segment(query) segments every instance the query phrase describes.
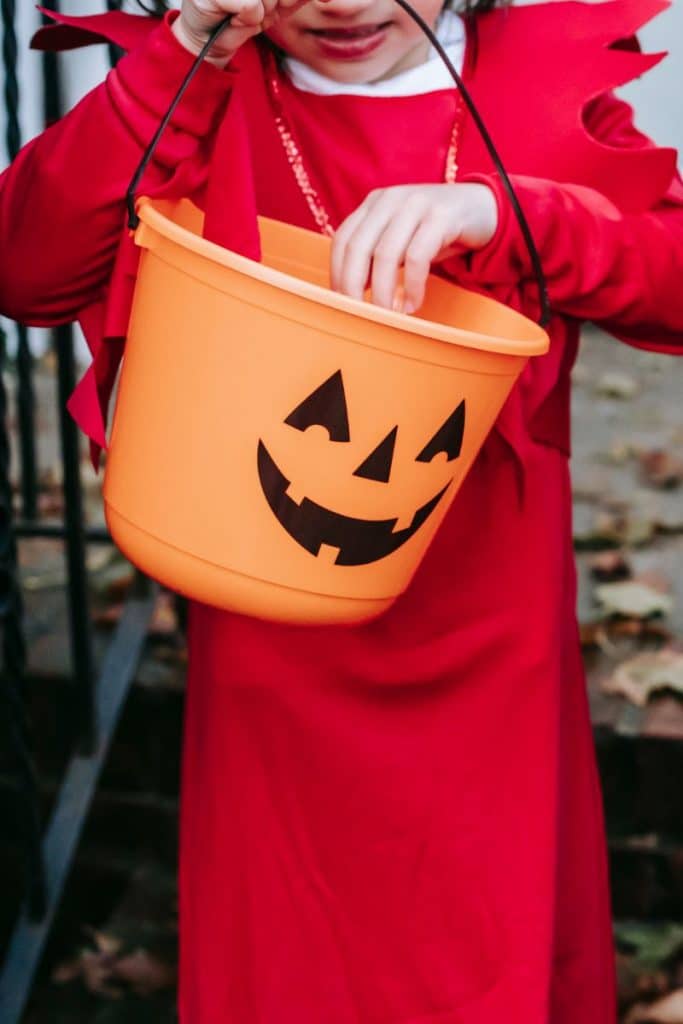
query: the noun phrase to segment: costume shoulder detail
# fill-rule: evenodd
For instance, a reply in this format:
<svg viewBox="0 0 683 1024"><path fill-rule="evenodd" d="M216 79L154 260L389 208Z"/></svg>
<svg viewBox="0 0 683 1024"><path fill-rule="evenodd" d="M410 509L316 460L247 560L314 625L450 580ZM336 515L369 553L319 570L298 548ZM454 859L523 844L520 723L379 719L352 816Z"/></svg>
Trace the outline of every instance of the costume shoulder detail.
<svg viewBox="0 0 683 1024"><path fill-rule="evenodd" d="M31 42L32 49L55 51L70 50L98 43L111 43L127 51L143 42L159 23L159 19L149 16L129 14L122 12L115 12L86 16L69 16L39 7L40 11L53 20L57 24L42 27L34 35Z"/></svg>
<svg viewBox="0 0 683 1024"><path fill-rule="evenodd" d="M597 187L623 209L635 212L647 208L667 191L675 172L676 151L646 144L624 148L607 138L596 138L589 132L586 115L593 101L645 73L663 59L665 53L643 54L634 36L637 30L671 5L667 0L604 0L598 3L579 0L552 0L546 3L499 8L479 18L477 55L473 72L473 91L509 170ZM486 163L482 150L476 156Z"/></svg>
<svg viewBox="0 0 683 1024"><path fill-rule="evenodd" d="M575 87L585 91L586 98L609 91L639 76L661 61L666 53L642 54L637 45L628 45L637 31L671 5L671 0L601 0L597 3L590 0L552 0L544 3L497 9L485 16L490 31L523 34L538 47L538 73L555 68L558 77L563 77L570 69L575 75Z"/></svg>

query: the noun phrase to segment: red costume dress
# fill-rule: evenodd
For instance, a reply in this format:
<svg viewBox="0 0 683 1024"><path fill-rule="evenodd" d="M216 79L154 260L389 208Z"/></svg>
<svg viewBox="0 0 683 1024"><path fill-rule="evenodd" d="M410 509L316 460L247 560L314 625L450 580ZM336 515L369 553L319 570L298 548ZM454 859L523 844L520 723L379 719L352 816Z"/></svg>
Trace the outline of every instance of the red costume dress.
<svg viewBox="0 0 683 1024"><path fill-rule="evenodd" d="M581 319L593 319L629 343L671 354L683 348L683 193L672 152L655 148L632 127L630 110L609 91L653 64L626 38L664 5L657 0L617 0L595 5L559 3L490 12L470 30L465 75L515 182L544 261L554 313L549 354L532 362L514 391L409 590L389 613L362 628L294 628L192 607L182 790L180 884L180 1017L182 1024L615 1024L613 962L602 812L576 625L568 453L569 378ZM48 325L79 317L95 354L94 366L73 398L73 411L97 443L103 440L102 412L125 333L136 253L123 228L122 196L136 164L190 61L167 27L143 18L113 15L63 21L38 43L68 48L103 36L131 50L108 79L60 123L28 146L2 178L0 308L19 319ZM247 136L251 144L255 201L261 213L313 228L311 215L285 155L264 84L257 44L250 43L225 73L204 65L172 122L146 180L147 193L191 195L207 209L207 232L216 242L249 245ZM456 105L452 91L388 99L304 94L282 80L282 101L317 189L336 224L376 186L441 180ZM492 243L468 260L455 260L442 270L535 315L536 295L523 243L471 122L463 123L458 178L485 179L500 195L501 223Z"/></svg>

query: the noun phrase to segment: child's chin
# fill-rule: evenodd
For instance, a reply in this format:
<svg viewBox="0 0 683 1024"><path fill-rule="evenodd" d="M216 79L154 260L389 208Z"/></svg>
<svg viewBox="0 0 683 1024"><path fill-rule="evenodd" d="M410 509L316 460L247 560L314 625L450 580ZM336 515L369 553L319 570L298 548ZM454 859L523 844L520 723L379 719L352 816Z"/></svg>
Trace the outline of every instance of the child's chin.
<svg viewBox="0 0 683 1024"><path fill-rule="evenodd" d="M330 60L311 62L311 66L321 74L337 82L354 85L369 84L385 77L390 73L391 67L390 62L374 59L370 59L362 61L334 61Z"/></svg>

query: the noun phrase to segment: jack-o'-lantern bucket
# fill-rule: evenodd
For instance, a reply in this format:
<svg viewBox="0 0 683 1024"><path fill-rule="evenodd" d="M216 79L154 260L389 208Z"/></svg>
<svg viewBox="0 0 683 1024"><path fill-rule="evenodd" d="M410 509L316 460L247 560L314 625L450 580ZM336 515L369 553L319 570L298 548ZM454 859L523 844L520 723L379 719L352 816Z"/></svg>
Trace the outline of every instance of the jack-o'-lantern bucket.
<svg viewBox="0 0 683 1024"><path fill-rule="evenodd" d="M419 316L405 316L331 291L328 287L329 238L278 222L261 220L262 263L249 260L202 238L202 213L188 201L140 202L136 241L142 253L107 461L104 492L107 521L114 540L133 563L171 588L200 601L260 617L304 623L358 622L383 612L406 587L528 357L545 352L548 338L541 327L505 306L432 275Z"/></svg>
<svg viewBox="0 0 683 1024"><path fill-rule="evenodd" d="M107 523L118 546L142 570L189 598L242 613L294 623L352 623L378 616L404 591L527 359L547 351L548 339L542 327L502 304L431 275L419 315L406 316L329 290L329 238L265 218L260 221L262 262L252 261L202 237L203 214L188 201L136 201L136 191L161 135L191 79L229 17L210 35L145 153L127 192L129 219L141 257L105 473L104 494ZM507 190L536 271L543 324L549 315L545 282L537 252L508 177L462 81L432 32L406 0L396 0L427 34L460 88Z"/></svg>

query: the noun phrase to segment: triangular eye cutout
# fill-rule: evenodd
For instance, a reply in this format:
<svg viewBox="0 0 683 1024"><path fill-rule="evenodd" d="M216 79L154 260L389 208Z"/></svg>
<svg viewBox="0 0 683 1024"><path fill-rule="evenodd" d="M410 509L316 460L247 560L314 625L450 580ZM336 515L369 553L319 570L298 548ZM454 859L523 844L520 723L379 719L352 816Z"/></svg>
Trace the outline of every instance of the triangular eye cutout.
<svg viewBox="0 0 683 1024"><path fill-rule="evenodd" d="M327 430L331 441L348 442L350 438L347 407L341 371L337 371L305 399L285 420L286 424L302 431L313 425L321 425Z"/></svg>
<svg viewBox="0 0 683 1024"><path fill-rule="evenodd" d="M417 457L416 461L429 462L439 453L445 451L447 455L447 461L452 461L460 455L465 427L465 400L463 400L453 413L446 421Z"/></svg>
<svg viewBox="0 0 683 1024"><path fill-rule="evenodd" d="M394 427L384 440L376 447L362 464L355 470L353 475L385 483L389 482L398 427Z"/></svg>

